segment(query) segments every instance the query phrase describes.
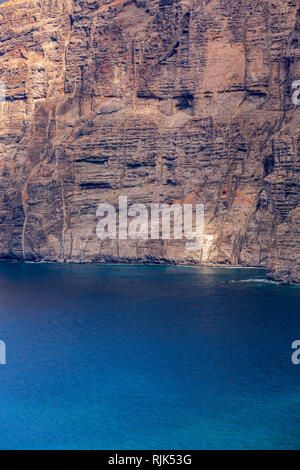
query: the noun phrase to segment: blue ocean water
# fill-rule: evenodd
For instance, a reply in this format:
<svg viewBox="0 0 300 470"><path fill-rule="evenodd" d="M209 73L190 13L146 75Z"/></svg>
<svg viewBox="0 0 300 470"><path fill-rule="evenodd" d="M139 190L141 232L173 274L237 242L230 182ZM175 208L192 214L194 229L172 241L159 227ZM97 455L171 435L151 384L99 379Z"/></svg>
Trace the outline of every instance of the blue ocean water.
<svg viewBox="0 0 300 470"><path fill-rule="evenodd" d="M7 365L0 365L0 449L300 449L300 367L291 363L291 343L300 337L300 287L281 286L264 281L264 270L166 267L33 264L0 264L0 339L7 343Z"/></svg>

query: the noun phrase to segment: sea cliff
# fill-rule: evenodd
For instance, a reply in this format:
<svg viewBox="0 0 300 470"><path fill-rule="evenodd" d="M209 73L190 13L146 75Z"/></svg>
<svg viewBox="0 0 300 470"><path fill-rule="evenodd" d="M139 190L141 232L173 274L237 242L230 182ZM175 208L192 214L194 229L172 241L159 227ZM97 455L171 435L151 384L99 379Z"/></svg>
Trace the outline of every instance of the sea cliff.
<svg viewBox="0 0 300 470"><path fill-rule="evenodd" d="M0 259L70 262L120 262L217 264L266 267L269 277L282 282L300 282L300 107L294 106L291 99L293 82L300 79L300 6L296 0L108 0L16 0L0 5L0 79L6 84L6 101L0 105ZM193 252L186 250L183 243L162 241L100 241L96 235L96 209L100 201L117 204L119 195L125 195L131 203L198 202L205 205L205 241L203 249Z"/></svg>

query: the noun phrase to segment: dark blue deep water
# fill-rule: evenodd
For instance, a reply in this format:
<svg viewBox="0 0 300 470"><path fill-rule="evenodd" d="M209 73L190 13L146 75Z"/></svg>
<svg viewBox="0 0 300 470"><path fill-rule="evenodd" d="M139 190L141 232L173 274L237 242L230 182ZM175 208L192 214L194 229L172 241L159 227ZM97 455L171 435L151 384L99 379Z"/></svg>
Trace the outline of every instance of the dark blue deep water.
<svg viewBox="0 0 300 470"><path fill-rule="evenodd" d="M7 365L0 365L0 449L300 449L300 366L291 364L292 342L300 337L300 288L280 286L257 280L264 277L264 271L251 269L207 269L168 267L26 264L0 264L0 338L7 344Z"/></svg>

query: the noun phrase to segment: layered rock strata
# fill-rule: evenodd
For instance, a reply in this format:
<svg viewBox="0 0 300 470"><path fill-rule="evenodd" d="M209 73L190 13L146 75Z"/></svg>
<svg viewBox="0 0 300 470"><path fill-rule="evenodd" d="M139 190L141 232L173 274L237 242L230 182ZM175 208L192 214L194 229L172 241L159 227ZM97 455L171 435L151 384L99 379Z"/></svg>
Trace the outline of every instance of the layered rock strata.
<svg viewBox="0 0 300 470"><path fill-rule="evenodd" d="M6 85L6 101L0 104L0 259L71 262L130 262L216 264L267 267L269 277L284 282L300 282L300 109L291 102L293 82L300 79L300 8L298 0L88 0L15 0L0 5L0 78ZM192 252L182 242L174 240L98 240L96 208L101 201L117 205L120 194L127 196L129 203L203 203L205 208L205 240L203 248Z"/></svg>

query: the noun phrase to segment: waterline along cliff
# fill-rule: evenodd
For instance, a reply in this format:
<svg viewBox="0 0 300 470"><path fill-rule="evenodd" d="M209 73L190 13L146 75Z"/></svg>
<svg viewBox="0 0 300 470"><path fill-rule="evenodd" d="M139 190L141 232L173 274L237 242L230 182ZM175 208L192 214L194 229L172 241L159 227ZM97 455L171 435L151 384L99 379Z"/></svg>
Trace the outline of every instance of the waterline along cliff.
<svg viewBox="0 0 300 470"><path fill-rule="evenodd" d="M0 78L6 85L6 101L0 104L0 258L6 260L77 262L151 262L237 265L266 267L269 277L282 282L300 282L300 107L292 103L293 83L300 79L300 4L296 0L40 0L17 0L3 3L0 7ZM205 240L203 248L194 252L188 251L183 243L163 240L98 240L95 231L97 223L96 210L99 202L117 203L120 195L127 196L130 203L150 203L199 202L205 206Z"/></svg>

